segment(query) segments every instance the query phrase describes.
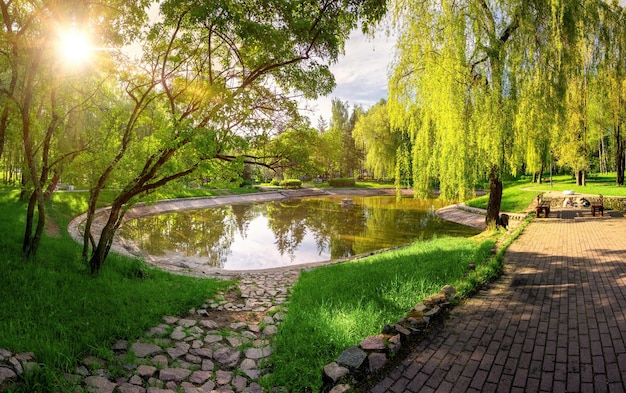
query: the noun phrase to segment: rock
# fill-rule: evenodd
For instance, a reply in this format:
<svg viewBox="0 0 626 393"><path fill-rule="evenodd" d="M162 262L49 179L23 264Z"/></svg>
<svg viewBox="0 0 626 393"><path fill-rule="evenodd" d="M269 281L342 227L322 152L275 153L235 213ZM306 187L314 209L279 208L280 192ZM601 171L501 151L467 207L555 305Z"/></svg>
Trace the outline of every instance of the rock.
<svg viewBox="0 0 626 393"><path fill-rule="evenodd" d="M167 367L169 363L167 357L163 355L156 355L158 356L154 356L151 360L151 362L154 366L161 367Z"/></svg>
<svg viewBox="0 0 626 393"><path fill-rule="evenodd" d="M4 360L9 358L14 355L13 354L12 352L6 349L2 348L0 348L0 361L4 361Z"/></svg>
<svg viewBox="0 0 626 393"><path fill-rule="evenodd" d="M181 319L177 321L177 323L178 325L184 327L191 327L196 325L197 323L197 321L196 320L188 319Z"/></svg>
<svg viewBox="0 0 626 393"><path fill-rule="evenodd" d="M323 371L323 378L333 383L334 384L338 382L342 378L349 373L348 369L339 365L335 362L325 365Z"/></svg>
<svg viewBox="0 0 626 393"><path fill-rule="evenodd" d="M278 330L277 326L275 325L267 325L263 330L263 334L266 335L273 335L277 334Z"/></svg>
<svg viewBox="0 0 626 393"><path fill-rule="evenodd" d="M215 351L213 355L213 359L220 364L232 367L238 363L241 353L240 351L229 347L224 347L226 348L221 348Z"/></svg>
<svg viewBox="0 0 626 393"><path fill-rule="evenodd" d="M1 384L5 381L13 381L17 379L17 375L12 369L5 367L0 367L0 384Z"/></svg>
<svg viewBox="0 0 626 393"><path fill-rule="evenodd" d="M363 365L363 361L367 358L367 354L359 348L355 346L353 346L344 351L337 359L337 364L348 367L350 369L359 369Z"/></svg>
<svg viewBox="0 0 626 393"><path fill-rule="evenodd" d="M138 374L143 378L149 378L154 376L156 372L156 367L148 365L139 365L137 369Z"/></svg>
<svg viewBox="0 0 626 393"><path fill-rule="evenodd" d="M446 297L448 301L453 300L456 296L456 289L453 287L455 286L447 285L443 287L440 292Z"/></svg>
<svg viewBox="0 0 626 393"><path fill-rule="evenodd" d="M175 358L181 357L187 354L190 348L190 344L184 343L179 342L172 348L167 348L167 352L172 359L177 359Z"/></svg>
<svg viewBox="0 0 626 393"><path fill-rule="evenodd" d="M136 342L132 344L131 349L135 354L138 358L144 358L154 354L162 352L162 348L154 344Z"/></svg>
<svg viewBox="0 0 626 393"><path fill-rule="evenodd" d="M402 343L401 342L401 336L402 335L398 334L388 339L388 348L391 354L398 353L401 348Z"/></svg>
<svg viewBox="0 0 626 393"><path fill-rule="evenodd" d="M201 368L204 371L212 371L215 367L214 363L210 360L209 359L205 359L202 361Z"/></svg>
<svg viewBox="0 0 626 393"><path fill-rule="evenodd" d="M239 367L242 370L248 370L255 369L256 367L256 363L254 360L247 358L243 360Z"/></svg>
<svg viewBox="0 0 626 393"><path fill-rule="evenodd" d="M147 389L147 393L177 393L173 390L169 389L164 389L156 387L148 387Z"/></svg>
<svg viewBox="0 0 626 393"><path fill-rule="evenodd" d="M85 378L85 383L87 391L97 393L113 393L116 386L116 384L103 377L99 376L92 376Z"/></svg>
<svg viewBox="0 0 626 393"><path fill-rule="evenodd" d="M175 328L170 335L170 338L173 340L179 341L185 339L185 337L188 335L182 330L184 329L180 326L179 326Z"/></svg>
<svg viewBox="0 0 626 393"><path fill-rule="evenodd" d="M17 375L22 375L24 372L23 368L19 360L15 357L11 357L9 360L9 364L13 367L13 369Z"/></svg>
<svg viewBox="0 0 626 393"><path fill-rule="evenodd" d="M243 329L247 327L247 324L244 322L235 322L237 323L232 323L230 326L231 329L235 330L239 330Z"/></svg>
<svg viewBox="0 0 626 393"><path fill-rule="evenodd" d="M199 388L203 392L209 393L214 391L216 385L215 382L211 381L208 381Z"/></svg>
<svg viewBox="0 0 626 393"><path fill-rule="evenodd" d="M122 393L145 393L146 389L140 386L134 385L130 383L121 383L117 388L117 392Z"/></svg>
<svg viewBox="0 0 626 393"><path fill-rule="evenodd" d="M219 327L219 326L215 321L209 320L200 320L199 323L202 326L208 329L215 329Z"/></svg>
<svg viewBox="0 0 626 393"><path fill-rule="evenodd" d="M212 372L210 371L206 371L201 370L193 372L189 378L189 382L199 385L204 383L211 378L212 374Z"/></svg>
<svg viewBox="0 0 626 393"><path fill-rule="evenodd" d="M191 371L187 369L181 368L168 368L162 369L159 373L159 379L165 382L170 381L177 381L179 382L184 380L190 375Z"/></svg>
<svg viewBox="0 0 626 393"><path fill-rule="evenodd" d="M229 383L232 379L233 375L233 373L229 371L219 370L215 373L216 378L215 379L215 380L218 385L225 385Z"/></svg>
<svg viewBox="0 0 626 393"><path fill-rule="evenodd" d="M271 347L264 347L260 348L251 348L244 351L245 357L251 359L256 360L269 357L271 355L272 351Z"/></svg>
<svg viewBox="0 0 626 393"><path fill-rule="evenodd" d="M133 375L128 381L129 383L134 385L141 386L143 385L143 381L141 377L137 375Z"/></svg>
<svg viewBox="0 0 626 393"><path fill-rule="evenodd" d="M213 350L209 348L198 348L190 351L192 354L205 358L212 358L213 354Z"/></svg>
<svg viewBox="0 0 626 393"><path fill-rule="evenodd" d="M117 352L124 351L126 351L128 348L128 341L124 340L119 340L113 345L112 349Z"/></svg>
<svg viewBox="0 0 626 393"><path fill-rule="evenodd" d="M251 383L244 391L244 393L263 393L263 390L261 386L256 383Z"/></svg>
<svg viewBox="0 0 626 393"><path fill-rule="evenodd" d="M163 319L167 324L175 324L178 320L178 318L169 316L164 316Z"/></svg>
<svg viewBox="0 0 626 393"><path fill-rule="evenodd" d="M411 331L399 324L396 324L394 327L397 332L404 336L408 336L411 335Z"/></svg>
<svg viewBox="0 0 626 393"><path fill-rule="evenodd" d="M27 352L25 353L20 353L15 355L15 358L19 360L20 362L24 362L33 361L35 358L35 356L33 352Z"/></svg>
<svg viewBox="0 0 626 393"><path fill-rule="evenodd" d="M368 357L369 366L369 370L371 374L375 374L379 372L380 370L384 368L388 361L387 356L383 353L371 353Z"/></svg>
<svg viewBox="0 0 626 393"><path fill-rule="evenodd" d="M417 312L422 312L422 313L427 310L428 310L428 308L425 304L421 303L417 305L412 309Z"/></svg>
<svg viewBox="0 0 626 393"><path fill-rule="evenodd" d="M246 388L247 384L247 379L242 376L238 375L233 378L231 385L235 388L236 392L241 392Z"/></svg>
<svg viewBox="0 0 626 393"><path fill-rule="evenodd" d="M437 315L441 310L441 309L439 306L435 305L431 310L427 311L424 315L426 317L432 317Z"/></svg>
<svg viewBox="0 0 626 393"><path fill-rule="evenodd" d="M332 388L329 393L344 393L350 391L351 387L350 385L345 384L341 384Z"/></svg>
<svg viewBox="0 0 626 393"><path fill-rule="evenodd" d="M366 338L360 343L360 347L364 350L368 351L379 350L383 350L385 349L384 336L382 335L378 335L374 336L371 336Z"/></svg>
<svg viewBox="0 0 626 393"><path fill-rule="evenodd" d="M220 335L207 335L204 340L206 343L210 344L222 341L223 339L224 338Z"/></svg>

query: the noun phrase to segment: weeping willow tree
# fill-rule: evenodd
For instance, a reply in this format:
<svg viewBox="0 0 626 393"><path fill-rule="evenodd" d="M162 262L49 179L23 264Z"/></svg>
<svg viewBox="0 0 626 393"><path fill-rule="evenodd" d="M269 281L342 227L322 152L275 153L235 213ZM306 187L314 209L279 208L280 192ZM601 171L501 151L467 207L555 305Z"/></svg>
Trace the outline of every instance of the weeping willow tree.
<svg viewBox="0 0 626 393"><path fill-rule="evenodd" d="M589 167L589 153L601 134L592 117L595 106L589 103L589 88L595 77L599 60L597 47L602 43L599 26L606 24L617 25L606 14L614 15L622 6L598 1L573 2L562 0L395 0L392 5L394 25L398 31L397 53L390 82L389 113L392 126L408 130L411 136L414 191L419 196L426 194L433 183L439 182L443 198L460 199L472 196L477 180L487 178L491 187L486 222L496 222L500 210L503 176L525 171L540 175L554 153L561 165L570 167L577 174ZM618 49L613 45L605 59L615 58Z"/></svg>
<svg viewBox="0 0 626 393"><path fill-rule="evenodd" d="M460 199L472 196L477 180L482 177L489 177L490 197L486 222L495 222L499 214L502 191L502 175L510 170L514 137L514 106L517 94L516 78L512 73L524 58L520 37L532 34L534 11L532 3L519 1L427 1L397 0L394 5L394 21L399 30L398 52L393 74L390 80L390 117L393 126L409 129L413 144L413 176L415 194L421 196L428 192L433 179L438 179L442 197L449 199ZM414 118L416 113L421 114L419 119Z"/></svg>

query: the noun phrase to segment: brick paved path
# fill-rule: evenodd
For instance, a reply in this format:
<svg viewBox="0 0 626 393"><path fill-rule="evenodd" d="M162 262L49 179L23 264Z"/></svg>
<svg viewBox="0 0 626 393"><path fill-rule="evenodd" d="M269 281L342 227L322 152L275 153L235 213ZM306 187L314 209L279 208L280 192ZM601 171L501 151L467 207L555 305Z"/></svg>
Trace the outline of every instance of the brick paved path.
<svg viewBox="0 0 626 393"><path fill-rule="evenodd" d="M583 217L573 218L575 214L563 214L564 220L557 211L550 218L535 219L507 252L505 273L499 281L464 304L454 309L450 319L442 330L432 333L391 373L371 389L371 393L396 392L626 392L626 222L625 218L592 217L584 211Z"/></svg>

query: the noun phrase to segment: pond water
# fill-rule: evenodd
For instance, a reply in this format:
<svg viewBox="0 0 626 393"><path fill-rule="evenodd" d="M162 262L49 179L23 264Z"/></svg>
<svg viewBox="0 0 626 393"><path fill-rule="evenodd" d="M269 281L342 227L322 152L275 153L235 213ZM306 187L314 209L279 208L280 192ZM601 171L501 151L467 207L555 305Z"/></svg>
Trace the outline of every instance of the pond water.
<svg viewBox="0 0 626 393"><path fill-rule="evenodd" d="M342 203L343 196L294 199L252 204L238 204L143 217L125 223L120 232L122 237L133 242L151 257L161 261L173 258L186 267L200 266L233 270L253 270L295 265L341 258L411 243L417 239L428 239L434 236L471 236L479 232L475 229L443 220L435 215L435 210L444 206L443 202L434 199L420 200L408 197L398 199L394 196L349 197L353 202L350 206Z"/></svg>

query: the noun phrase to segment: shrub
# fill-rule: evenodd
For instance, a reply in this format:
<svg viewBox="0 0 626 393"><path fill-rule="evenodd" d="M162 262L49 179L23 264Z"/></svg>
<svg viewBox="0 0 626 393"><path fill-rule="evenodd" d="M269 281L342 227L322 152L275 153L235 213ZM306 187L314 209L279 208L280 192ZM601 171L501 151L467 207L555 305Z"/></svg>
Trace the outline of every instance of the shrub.
<svg viewBox="0 0 626 393"><path fill-rule="evenodd" d="M354 178L332 178L328 180L329 185L333 187L354 187L356 183Z"/></svg>
<svg viewBox="0 0 626 393"><path fill-rule="evenodd" d="M301 180L297 179L286 179L280 182L280 186L284 187L285 188L300 188L302 184Z"/></svg>
<svg viewBox="0 0 626 393"><path fill-rule="evenodd" d="M273 179L270 181L270 185L275 186L279 186L281 182L277 179Z"/></svg>

